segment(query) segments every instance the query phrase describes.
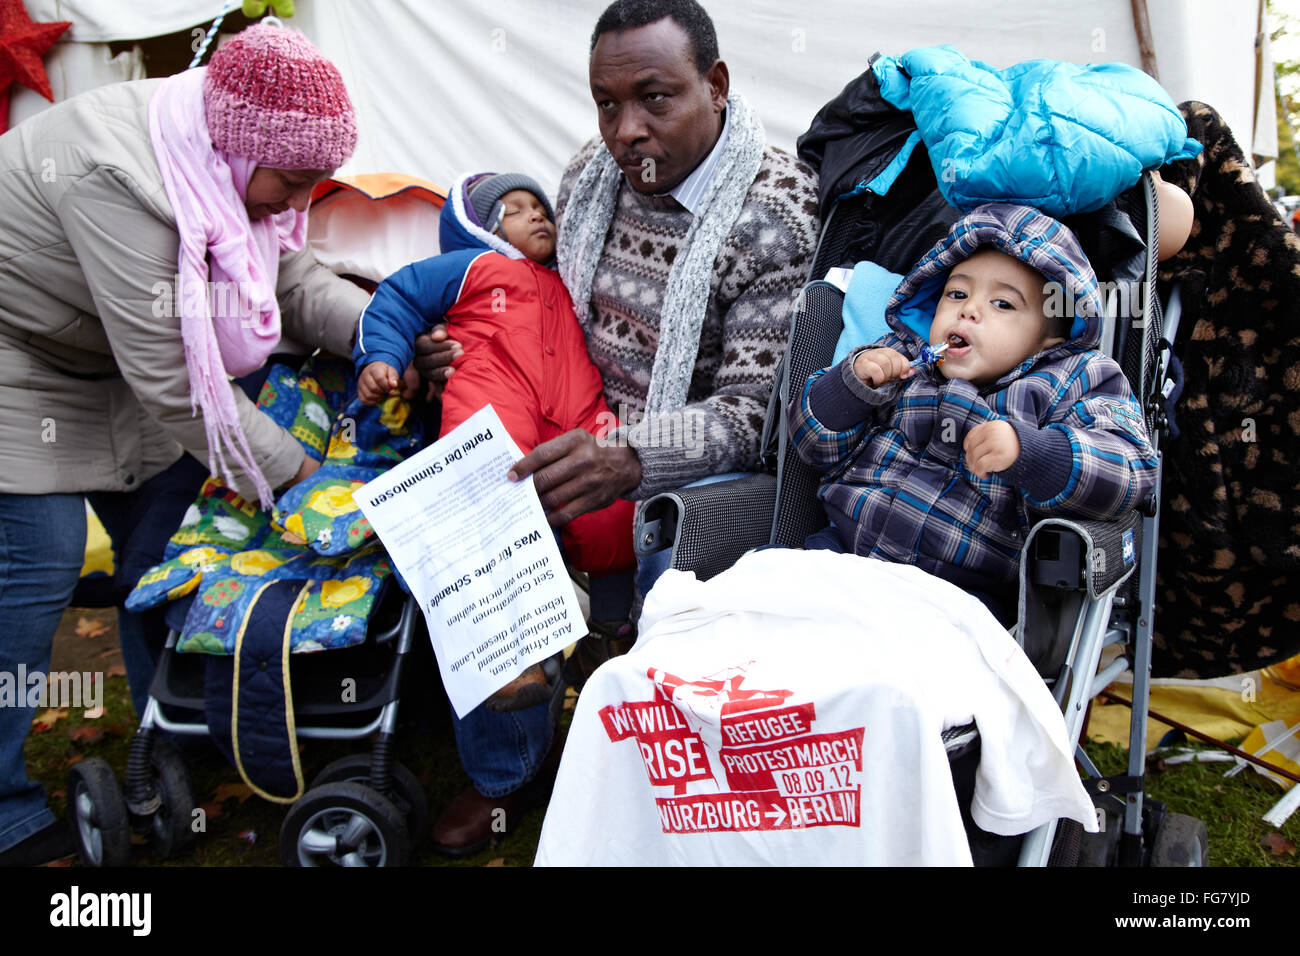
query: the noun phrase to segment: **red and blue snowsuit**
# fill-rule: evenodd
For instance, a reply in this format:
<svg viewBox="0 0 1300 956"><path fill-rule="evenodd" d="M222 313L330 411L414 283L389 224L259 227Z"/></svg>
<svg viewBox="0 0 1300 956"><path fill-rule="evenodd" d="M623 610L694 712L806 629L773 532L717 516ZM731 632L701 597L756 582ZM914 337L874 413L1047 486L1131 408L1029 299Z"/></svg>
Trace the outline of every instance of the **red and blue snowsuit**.
<svg viewBox="0 0 1300 956"><path fill-rule="evenodd" d="M358 372L370 362L383 361L400 372L412 362L414 337L440 322L447 322L450 337L461 343L465 350L443 392L441 430L443 436L490 402L522 453L577 427L601 437L619 425L604 399L601 375L592 363L569 295L557 272L526 258L499 238L474 225L466 214L461 182L441 212L440 255L406 266L382 282L359 320L353 358ZM560 529L566 559L579 569L598 576L634 568L632 544L633 503L621 499L604 509L581 516Z"/></svg>

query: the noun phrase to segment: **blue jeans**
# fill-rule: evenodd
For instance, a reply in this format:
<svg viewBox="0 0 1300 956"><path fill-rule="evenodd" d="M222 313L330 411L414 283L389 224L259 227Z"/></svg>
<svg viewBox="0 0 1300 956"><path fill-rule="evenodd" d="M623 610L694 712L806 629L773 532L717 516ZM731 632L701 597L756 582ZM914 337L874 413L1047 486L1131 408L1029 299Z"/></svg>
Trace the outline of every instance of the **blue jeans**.
<svg viewBox="0 0 1300 956"><path fill-rule="evenodd" d="M84 498L79 494L23 495L0 494L0 680L15 686L21 670L27 674L48 672L53 639L63 611L77 584L84 560L86 529ZM27 780L22 748L35 713L27 705L27 686L16 686L16 700L0 699L0 851L6 850L56 821L46 804L42 785Z"/></svg>
<svg viewBox="0 0 1300 956"><path fill-rule="evenodd" d="M461 719L452 713L453 727L462 764L477 790L485 796L496 797L516 791L534 777L549 752L554 737L556 714L549 704L540 704L533 707L506 713L495 712L480 706ZM644 559L638 559L637 588L643 595L670 565L669 554L666 550ZM704 478L687 487L744 477L742 472ZM593 619L601 620L596 611L597 600L593 600ZM602 604L606 598L602 595L598 599Z"/></svg>
<svg viewBox="0 0 1300 956"><path fill-rule="evenodd" d="M87 496L112 542L115 568L113 587L117 606L118 632L131 696L137 715L142 715L158 657L167 633L163 607L139 613L128 613L122 605L140 577L160 562L169 539L179 526L187 509L194 501L208 473L207 468L187 453L164 471L148 479L138 490L131 492L94 492Z"/></svg>
<svg viewBox="0 0 1300 956"><path fill-rule="evenodd" d="M536 775L549 752L554 738L555 721L550 703L545 703L513 712L494 712L481 705L461 719L452 711L453 728L462 764L477 790L486 797L499 797L516 791Z"/></svg>
<svg viewBox="0 0 1300 956"><path fill-rule="evenodd" d="M27 674L48 671L54 634L76 587L84 561L86 534L85 497L80 494L22 495L0 494L0 666L1 680L16 681L20 664ZM133 492L92 493L93 506L113 541L115 564L114 597L120 604L142 573L161 561L163 549L206 476L206 470L188 454ZM27 781L22 750L33 715L22 692L13 706L0 697L0 852L14 845L54 821L40 784ZM161 610L129 615L119 607L119 633L132 699L141 714L165 630Z"/></svg>

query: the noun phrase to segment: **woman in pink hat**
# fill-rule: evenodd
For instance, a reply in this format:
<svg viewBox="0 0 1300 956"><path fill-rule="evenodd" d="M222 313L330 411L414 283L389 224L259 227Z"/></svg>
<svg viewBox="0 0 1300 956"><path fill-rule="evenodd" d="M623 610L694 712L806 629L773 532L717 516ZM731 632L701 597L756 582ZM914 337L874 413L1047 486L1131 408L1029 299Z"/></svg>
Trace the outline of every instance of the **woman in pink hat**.
<svg viewBox="0 0 1300 956"><path fill-rule="evenodd" d="M317 264L306 246L306 213L312 189L350 156L357 138L354 112L337 69L299 33L259 24L222 45L209 66L166 79L112 85L68 100L0 135L0 548L0 692L16 673L47 672L53 635L79 577L85 542L84 499L88 494L113 538L121 597L134 583L129 576L154 564L209 467L251 500L269 505L273 489L302 480L316 467L296 439L257 408L230 380L259 370L273 351L350 353L356 322L369 297ZM28 694L0 702L0 865L40 863L69 851L67 838L46 806L42 787L26 779L21 749L32 717ZM141 620L118 614L134 698L143 700L151 670Z"/></svg>

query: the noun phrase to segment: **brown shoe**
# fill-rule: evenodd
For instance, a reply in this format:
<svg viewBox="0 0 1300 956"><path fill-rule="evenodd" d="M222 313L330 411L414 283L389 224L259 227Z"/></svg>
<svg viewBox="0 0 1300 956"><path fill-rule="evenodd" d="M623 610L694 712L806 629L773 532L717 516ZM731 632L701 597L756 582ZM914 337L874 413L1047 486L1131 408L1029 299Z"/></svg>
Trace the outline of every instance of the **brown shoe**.
<svg viewBox="0 0 1300 956"><path fill-rule="evenodd" d="M635 644L637 636L636 629L626 621L606 622L588 621L589 634L579 641L565 664L565 678L575 690L581 691L587 681L599 666L613 658L628 653Z"/></svg>
<svg viewBox="0 0 1300 956"><path fill-rule="evenodd" d="M431 836L432 849L443 855L456 858L473 855L487 848L495 838L503 837L512 832L529 811L546 803L557 772L562 748L561 742L556 740L535 777L515 792L497 797L485 797L472 784L461 792L433 825Z"/></svg>
<svg viewBox="0 0 1300 956"><path fill-rule="evenodd" d="M523 673L491 695L483 704L487 709L497 712L511 712L549 702L555 691L555 679L559 677L561 670L560 656L556 655L550 660L530 666Z"/></svg>
<svg viewBox="0 0 1300 956"><path fill-rule="evenodd" d="M462 857L472 855L486 849L495 837L504 836L511 831L528 808L522 790L499 797L485 797L471 785L461 792L452 803L438 818L433 827L431 835L432 846L435 851L450 857Z"/></svg>

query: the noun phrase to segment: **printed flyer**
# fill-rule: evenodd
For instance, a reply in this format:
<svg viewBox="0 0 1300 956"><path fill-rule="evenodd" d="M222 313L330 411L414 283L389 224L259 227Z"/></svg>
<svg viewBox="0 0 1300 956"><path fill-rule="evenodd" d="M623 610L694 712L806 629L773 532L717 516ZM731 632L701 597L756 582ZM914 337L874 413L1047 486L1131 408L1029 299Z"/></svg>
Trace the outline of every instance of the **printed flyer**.
<svg viewBox="0 0 1300 956"><path fill-rule="evenodd" d="M551 656L586 633L583 616L555 539L530 478L518 483L506 479L507 470L522 456L490 404L445 437L354 493L354 498L375 529L424 612L445 687L457 714L462 717L532 664Z"/></svg>

